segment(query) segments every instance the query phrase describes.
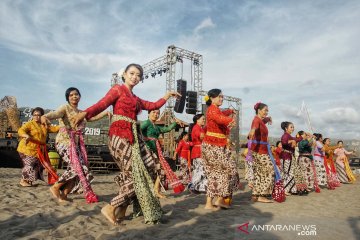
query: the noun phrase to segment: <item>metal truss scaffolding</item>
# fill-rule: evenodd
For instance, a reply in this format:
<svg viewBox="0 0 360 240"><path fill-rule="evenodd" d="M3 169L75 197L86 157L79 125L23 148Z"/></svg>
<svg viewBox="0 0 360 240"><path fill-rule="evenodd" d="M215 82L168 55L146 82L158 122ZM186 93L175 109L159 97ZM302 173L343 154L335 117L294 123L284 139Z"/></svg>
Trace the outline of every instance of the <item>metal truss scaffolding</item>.
<svg viewBox="0 0 360 240"><path fill-rule="evenodd" d="M203 81L203 56L194 52L193 52L171 45L167 47L166 54L147 63L142 65L144 72L144 79L154 78L158 75L166 74L166 92L171 91L176 91L176 76L177 68L176 70L177 62L181 64L185 61L190 61L191 67L191 72L192 84L190 84L190 90L198 92L197 110L198 114L202 112L202 100L206 93L203 89L202 79ZM232 138L231 138L236 145L236 150L238 151L241 122L241 118L239 113L241 113L241 99L224 95L224 100L236 103L237 117L237 125L232 131ZM175 147L175 131L173 130L164 136L164 151L166 151L172 155ZM163 114L165 114L165 122L167 126L172 122L174 115L173 109L175 105L175 99L172 98L168 100ZM117 73L113 73L111 81L111 85L118 84L121 80Z"/></svg>

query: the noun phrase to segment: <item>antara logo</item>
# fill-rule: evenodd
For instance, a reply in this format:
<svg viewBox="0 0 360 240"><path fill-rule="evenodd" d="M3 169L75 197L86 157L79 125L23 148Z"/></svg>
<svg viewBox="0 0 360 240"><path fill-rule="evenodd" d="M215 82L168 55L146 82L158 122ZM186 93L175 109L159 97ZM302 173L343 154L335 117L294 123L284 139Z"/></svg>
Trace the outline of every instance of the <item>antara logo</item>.
<svg viewBox="0 0 360 240"><path fill-rule="evenodd" d="M239 226L238 227L237 229L247 234L249 234L248 227L249 229L249 222L245 223Z"/></svg>

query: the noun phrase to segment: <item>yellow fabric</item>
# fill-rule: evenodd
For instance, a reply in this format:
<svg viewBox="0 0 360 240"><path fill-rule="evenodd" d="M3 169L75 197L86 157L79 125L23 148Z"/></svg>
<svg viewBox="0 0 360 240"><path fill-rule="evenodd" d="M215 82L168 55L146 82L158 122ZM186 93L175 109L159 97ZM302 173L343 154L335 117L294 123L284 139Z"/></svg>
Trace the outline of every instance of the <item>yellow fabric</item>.
<svg viewBox="0 0 360 240"><path fill-rule="evenodd" d="M324 150L326 154L327 157L331 159L333 159L334 151L337 147L338 149L338 146L330 146L324 145Z"/></svg>
<svg viewBox="0 0 360 240"><path fill-rule="evenodd" d="M344 163L345 171L349 179L349 182L352 183L356 181L356 179L352 172L350 167L349 164L347 157L344 158Z"/></svg>
<svg viewBox="0 0 360 240"><path fill-rule="evenodd" d="M25 134L29 135L32 139L42 143L45 143L48 132L56 132L60 129L59 128L58 126L50 126L48 129L42 125L33 120L24 124L18 129L18 133L20 136ZM38 145L36 143L30 142L29 141L26 145L25 138L21 138L21 139L18 146L17 151L26 155L31 156L37 157L37 149Z"/></svg>
<svg viewBox="0 0 360 240"><path fill-rule="evenodd" d="M219 138L226 138L226 135L218 133L211 132L207 131L209 132L206 132L206 135Z"/></svg>

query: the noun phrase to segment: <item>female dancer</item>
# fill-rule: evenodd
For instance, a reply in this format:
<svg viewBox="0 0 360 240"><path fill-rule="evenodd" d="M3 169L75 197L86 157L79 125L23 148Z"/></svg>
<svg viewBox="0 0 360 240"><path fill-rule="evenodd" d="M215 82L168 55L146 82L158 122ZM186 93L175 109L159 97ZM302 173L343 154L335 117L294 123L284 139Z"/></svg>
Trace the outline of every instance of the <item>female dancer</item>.
<svg viewBox="0 0 360 240"><path fill-rule="evenodd" d="M283 150L280 155L281 161L281 168L284 181L285 194L288 195L295 194L295 195L299 193L300 195L308 193L306 190L307 186L306 187L306 182L300 168L298 166L294 155L295 149L297 142L301 141L301 138L295 138L290 135L294 132L294 127L293 123L285 121L281 123L281 128L285 131L281 139Z"/></svg>
<svg viewBox="0 0 360 240"><path fill-rule="evenodd" d="M50 189L51 193L60 201L66 201L68 193L84 193L87 203L91 203L98 202L98 199L91 187L90 182L92 181L93 177L89 170L86 151L83 139L83 131L85 127L85 121L84 123L76 127L72 121L74 118L81 110L78 109L78 105L81 98L81 93L77 88L71 87L65 91L65 98L68 103L59 107L56 111L50 112L42 116L42 122L46 124L51 120L55 119L59 119L60 130L55 139L55 146L57 151L61 157L67 164L67 169L58 180ZM89 120L90 121L94 121L103 117L108 113L103 113Z"/></svg>
<svg viewBox="0 0 360 240"><path fill-rule="evenodd" d="M343 140L342 142L341 140L337 142L338 147L339 148L335 149L334 153L336 156L336 167L339 177L340 181L343 183L353 183L356 179L351 170L349 165L348 160L346 155L349 155L354 153L354 151L346 151L343 146Z"/></svg>
<svg viewBox="0 0 360 240"><path fill-rule="evenodd" d="M189 132L191 137L190 140L193 144L191 152L191 158L193 166L193 170L192 175L191 182L188 186L188 189L193 192L197 193L201 192L206 193L207 189L207 178L205 172L203 160L201 156L201 144L205 135L205 118L204 114L198 114L193 117L193 125L190 127Z"/></svg>
<svg viewBox="0 0 360 240"><path fill-rule="evenodd" d="M315 166L313 162L312 150L315 145L315 141L312 135L303 131L299 131L298 134L302 139L298 144L299 152L298 163L301 167L302 169L302 173L304 174L307 187L306 191L310 192L313 187L317 192L319 191L318 186L318 184L316 174Z"/></svg>
<svg viewBox="0 0 360 240"><path fill-rule="evenodd" d="M160 198L165 198L166 196L160 193L160 183L164 181L166 176L175 193L179 193L183 190L183 186L176 176L163 156L163 155L160 143L158 140L160 134L164 133L169 132L175 128L177 124L181 125L181 121L175 118L175 122L166 127L161 127L155 124L158 119L160 115L160 109L156 109L151 111L150 109L148 119L141 124L140 127L143 136L146 144L149 148L157 157L158 162L157 165L157 171L161 171L160 175L156 177L155 184L155 191L156 195Z"/></svg>
<svg viewBox="0 0 360 240"><path fill-rule="evenodd" d="M330 146L331 142L332 141L328 138L325 138L323 141L325 154L324 158L324 162L327 173L328 184L329 184L334 187L339 187L340 185L340 181L337 174L333 158L334 152L334 150L338 147L336 146Z"/></svg>
<svg viewBox="0 0 360 240"><path fill-rule="evenodd" d="M58 126L52 126L46 127L41 124L41 116L44 115L44 111L41 107L36 107L31 112L32 116L32 120L29 121L21 126L18 130L18 135L21 139L18 146L17 150L19 153L22 160L24 166L22 170L22 178L20 181L20 185L24 187L28 187L32 186L33 182L39 179L44 181L43 173L44 167L48 172L48 184L54 184L58 179L56 172L51 165L49 160L47 151L46 146L46 139L49 131L53 133L58 132L59 128Z"/></svg>
<svg viewBox="0 0 360 240"><path fill-rule="evenodd" d="M276 167L271 160L268 150L268 146L266 145L268 141L268 129L265 124L264 121L268 114L268 106L263 103L257 103L254 107L256 115L252 122L251 129L248 135L251 144L250 148L252 156L253 162L253 171L254 177L252 191L252 200L265 203L272 203L273 201L267 198L271 196L274 185L274 167Z"/></svg>
<svg viewBox="0 0 360 240"><path fill-rule="evenodd" d="M182 132L179 138L180 140L176 149L173 158L175 162L177 158L178 155L180 164L179 175L179 179L185 187L186 186L187 186L191 180L191 168L190 151L190 147L193 145L192 142L189 142L189 134L186 132Z"/></svg>
<svg viewBox="0 0 360 240"><path fill-rule="evenodd" d="M112 105L114 110L114 113L109 131L109 146L110 152L119 167L120 171L117 182L120 187L118 195L112 199L110 203L103 207L101 211L108 220L115 225L119 223L124 218L127 207L133 202L140 204L133 207L138 209L141 208L146 223L150 224L157 223L161 218L163 212L161 208L160 203L154 192L154 187L153 180L156 176L155 167L155 161L152 154L147 148L140 136L136 124L137 116L142 109L149 110L158 109L165 104L168 99L172 96L180 96L175 92L168 92L164 97L153 103L141 99L133 93L133 89L143 78L143 70L141 66L137 64L129 64L122 75L123 85L114 85L105 96L101 100L78 115L75 120L76 124L80 123L84 118L89 119Z"/></svg>
<svg viewBox="0 0 360 240"><path fill-rule="evenodd" d="M234 114L233 110L229 110L221 111L219 107L223 104L223 96L220 89L213 89L208 92L208 97L206 104L209 106L206 113L207 125L207 131L202 143L202 158L204 162L205 169L208 180L207 196L205 209L214 210L218 207L226 208L230 208L224 201L224 197L232 196L233 191L239 186L239 178L235 179L234 176L238 176L237 173L236 163L231 157L231 151L226 147L227 141L227 136L231 127L235 126L235 120L228 116ZM212 200L215 196L217 198L214 204L217 207L213 207Z"/></svg>
<svg viewBox="0 0 360 240"><path fill-rule="evenodd" d="M316 170L316 174L318 181L319 186L327 187L327 184L330 190L331 188L330 184L329 186L327 180L326 169L324 163L324 156L325 156L323 143L321 142L323 141L322 134L318 133L314 133L313 135L315 136L316 142L316 143L313 154L314 158L314 162Z"/></svg>

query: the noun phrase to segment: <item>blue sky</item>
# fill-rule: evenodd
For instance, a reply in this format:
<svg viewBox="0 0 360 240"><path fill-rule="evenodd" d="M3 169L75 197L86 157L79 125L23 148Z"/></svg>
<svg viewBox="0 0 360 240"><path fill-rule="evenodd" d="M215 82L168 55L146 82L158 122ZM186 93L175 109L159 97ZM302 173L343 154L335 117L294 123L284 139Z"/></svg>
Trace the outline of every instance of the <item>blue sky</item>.
<svg viewBox="0 0 360 240"><path fill-rule="evenodd" d="M174 45L203 55L203 89L220 88L227 95L241 98L243 103L242 133L247 133L254 115L253 106L259 100L268 104L274 124L268 128L271 136L281 136L280 122L287 120L294 122L296 130L307 129L303 119L296 115L304 99L307 104L315 131L329 137L349 139L360 139L360 43L360 1L189 1L167 1L163 0L145 1L69 1L2 0L0 4L0 97L7 95L17 96L18 106L42 107L54 109L65 102L64 93L69 86L78 87L82 94L80 108L84 109L99 100L109 90L111 75L132 62L143 64L164 55L168 45ZM148 78L133 91L143 99L156 100L165 94L165 77ZM184 64L184 79L190 69ZM191 121L191 116L179 115L184 120ZM147 117L141 114L140 119Z"/></svg>

